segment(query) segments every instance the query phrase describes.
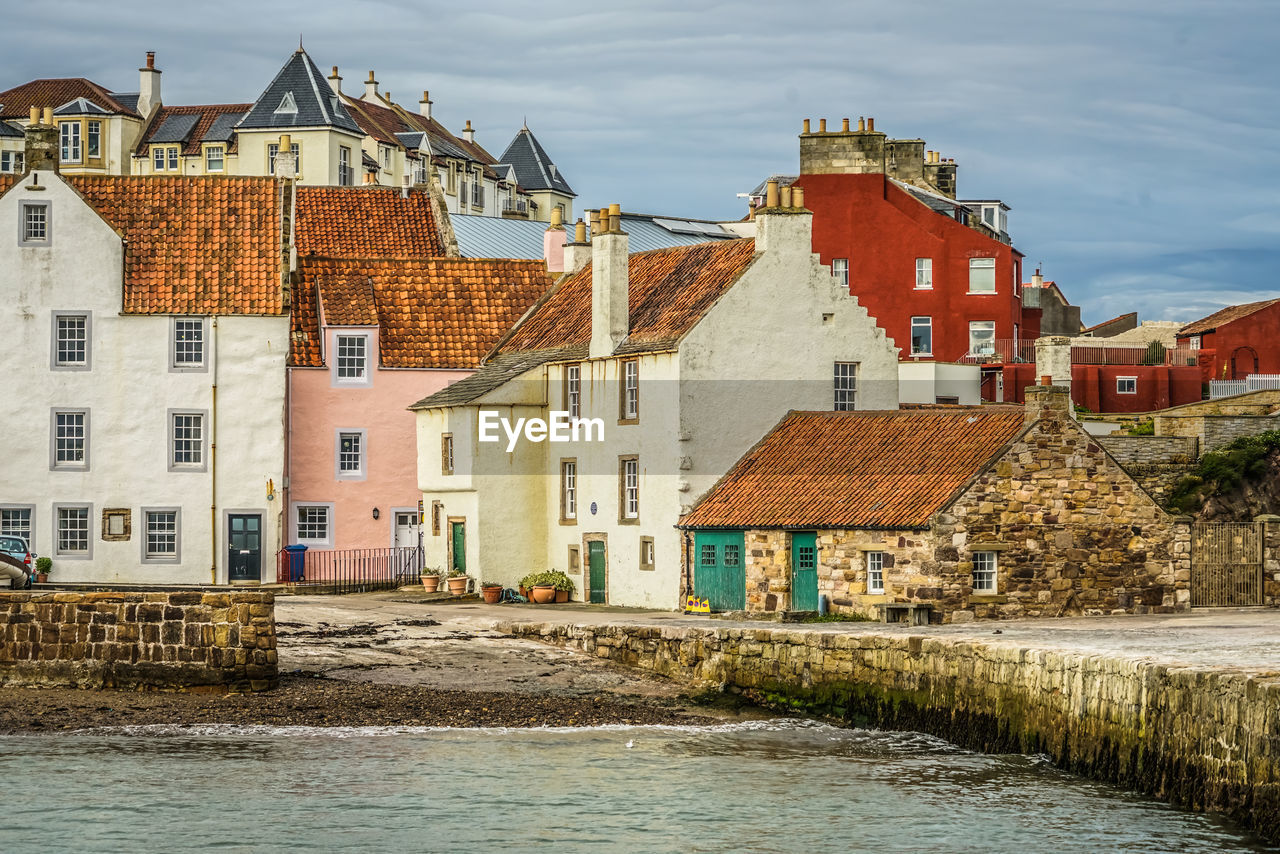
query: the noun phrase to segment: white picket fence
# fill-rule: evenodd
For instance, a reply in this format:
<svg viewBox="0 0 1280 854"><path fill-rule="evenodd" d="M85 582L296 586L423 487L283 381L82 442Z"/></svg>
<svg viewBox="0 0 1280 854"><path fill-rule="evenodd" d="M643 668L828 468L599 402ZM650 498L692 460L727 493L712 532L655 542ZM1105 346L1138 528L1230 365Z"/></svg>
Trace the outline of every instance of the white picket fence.
<svg viewBox="0 0 1280 854"><path fill-rule="evenodd" d="M1262 390L1280 390L1280 374L1251 374L1244 380L1216 380L1210 381L1210 399L1215 399Z"/></svg>

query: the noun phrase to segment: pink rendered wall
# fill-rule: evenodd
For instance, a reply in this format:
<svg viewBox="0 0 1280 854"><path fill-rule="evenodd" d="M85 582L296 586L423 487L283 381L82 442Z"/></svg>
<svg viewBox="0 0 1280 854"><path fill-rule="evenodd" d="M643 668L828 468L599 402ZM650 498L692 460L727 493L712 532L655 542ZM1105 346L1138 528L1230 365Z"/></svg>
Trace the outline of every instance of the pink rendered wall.
<svg viewBox="0 0 1280 854"><path fill-rule="evenodd" d="M375 369L371 387L333 388L330 368L290 368L289 504L286 529L287 542L294 543L294 502L333 502L333 549L386 548L392 545L394 514L391 508L416 508L421 496L417 489L415 415L406 408L420 399L473 373L467 370ZM339 480L335 477L338 430L366 430L366 476L364 480ZM380 508L380 519L372 519L372 508Z"/></svg>

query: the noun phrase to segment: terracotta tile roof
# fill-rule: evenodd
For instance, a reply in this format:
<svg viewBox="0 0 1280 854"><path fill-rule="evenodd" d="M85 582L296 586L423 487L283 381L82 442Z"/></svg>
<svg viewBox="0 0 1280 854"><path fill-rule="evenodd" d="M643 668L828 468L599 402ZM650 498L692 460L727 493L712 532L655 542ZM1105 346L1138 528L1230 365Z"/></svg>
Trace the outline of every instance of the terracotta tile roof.
<svg viewBox="0 0 1280 854"><path fill-rule="evenodd" d="M1023 429L1024 415L1021 407L970 407L957 410L926 410L879 412L791 412L718 482L679 524L684 527L775 528L920 528Z"/></svg>
<svg viewBox="0 0 1280 854"><path fill-rule="evenodd" d="M446 254L431 207L429 193L414 190L404 199L399 189L385 187L362 186L358 187L298 187L296 198L295 240L299 256L312 255L331 258L421 258Z"/></svg>
<svg viewBox="0 0 1280 854"><path fill-rule="evenodd" d="M629 335L618 352L634 352L672 345L693 327L706 311L737 281L754 259L755 245L752 239L726 240L629 255ZM499 348L501 352L558 348L589 343L591 334L591 304L592 270L590 264L580 272L561 281L553 292L517 326Z"/></svg>
<svg viewBox="0 0 1280 854"><path fill-rule="evenodd" d="M277 315L284 313L280 289L280 260L275 180L265 177L184 177L78 176L65 179L126 241L123 310L125 314L166 314L171 313Z"/></svg>
<svg viewBox="0 0 1280 854"><path fill-rule="evenodd" d="M138 117L137 111L119 103L104 87L84 78L53 78L33 80L0 93L0 118L28 118L30 106L56 108L70 101L83 97L112 112Z"/></svg>
<svg viewBox="0 0 1280 854"><path fill-rule="evenodd" d="M134 153L138 155L145 155L149 145L168 118L176 116L193 115L199 116L193 129L185 141L183 155L195 155L201 153L201 143L219 117L223 115L242 115L251 108L252 104L223 104L221 105L165 106L160 108L150 122L146 132L140 139ZM232 135L226 154L236 154L237 135Z"/></svg>
<svg viewBox="0 0 1280 854"><path fill-rule="evenodd" d="M1177 334L1180 337L1211 332L1219 327L1240 319L1280 302L1280 298L1226 307L1210 315L1193 322L1183 327Z"/></svg>
<svg viewBox="0 0 1280 854"><path fill-rule="evenodd" d="M322 301L326 320L332 325L378 323L381 365L388 368L475 368L500 337L553 282L542 261L438 258L408 259L336 259L308 258L300 260L301 282L295 292L290 365L321 367L317 300Z"/></svg>
<svg viewBox="0 0 1280 854"><path fill-rule="evenodd" d="M19 176L11 173L0 173L0 195L9 190L16 181Z"/></svg>

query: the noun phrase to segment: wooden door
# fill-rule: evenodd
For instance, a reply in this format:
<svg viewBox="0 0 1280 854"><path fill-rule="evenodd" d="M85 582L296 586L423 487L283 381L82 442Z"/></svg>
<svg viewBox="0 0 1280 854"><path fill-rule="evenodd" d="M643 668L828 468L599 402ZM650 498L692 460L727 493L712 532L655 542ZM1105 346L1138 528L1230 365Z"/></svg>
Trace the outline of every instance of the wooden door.
<svg viewBox="0 0 1280 854"><path fill-rule="evenodd" d="M743 564L744 534L740 531L709 531L694 533L694 595L700 599L707 599L712 609L718 611L744 610L746 606L745 583L745 572Z"/></svg>
<svg viewBox="0 0 1280 854"><path fill-rule="evenodd" d="M602 604L606 603L606 581L605 542L597 540L588 542L589 600L592 603Z"/></svg>
<svg viewBox="0 0 1280 854"><path fill-rule="evenodd" d="M815 532L798 532L791 535L792 601L791 611L817 611L819 606L818 599L816 537Z"/></svg>

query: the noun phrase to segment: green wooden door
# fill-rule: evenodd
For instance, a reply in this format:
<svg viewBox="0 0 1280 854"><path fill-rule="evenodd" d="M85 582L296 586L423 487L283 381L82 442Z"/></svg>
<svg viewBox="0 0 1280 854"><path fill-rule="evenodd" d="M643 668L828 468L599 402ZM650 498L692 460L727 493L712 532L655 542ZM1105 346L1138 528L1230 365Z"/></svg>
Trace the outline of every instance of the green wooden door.
<svg viewBox="0 0 1280 854"><path fill-rule="evenodd" d="M741 531L725 532L696 532L694 539L694 595L700 599L707 599L712 609L717 611L744 610L746 606L745 583L745 571L743 563L744 535Z"/></svg>
<svg viewBox="0 0 1280 854"><path fill-rule="evenodd" d="M812 532L792 533L791 541L792 587L792 611L817 611L819 607L818 597L816 535Z"/></svg>
<svg viewBox="0 0 1280 854"><path fill-rule="evenodd" d="M457 569L466 570L465 542L465 522L451 522L452 556L452 568Z"/></svg>
<svg viewBox="0 0 1280 854"><path fill-rule="evenodd" d="M601 604L606 603L605 578L605 542L593 540L588 543L589 585L589 602Z"/></svg>

